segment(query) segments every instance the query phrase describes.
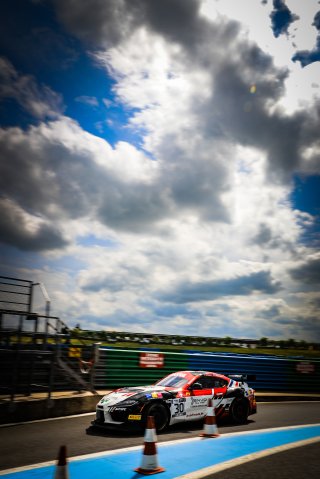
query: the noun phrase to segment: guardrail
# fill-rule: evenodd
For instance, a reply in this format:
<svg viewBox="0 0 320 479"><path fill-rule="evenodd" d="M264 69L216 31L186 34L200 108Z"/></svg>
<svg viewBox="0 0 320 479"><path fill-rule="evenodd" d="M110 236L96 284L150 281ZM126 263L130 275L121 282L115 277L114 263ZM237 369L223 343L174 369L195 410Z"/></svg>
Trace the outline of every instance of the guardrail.
<svg viewBox="0 0 320 479"><path fill-rule="evenodd" d="M227 354L217 354L194 352L166 352L146 350L130 350L99 347L99 354L100 359L95 368L95 377L94 384L96 389L107 389L124 386L131 386L151 384L157 380L172 372L182 370L200 370L213 371L223 374L240 373L257 376L254 381L250 381L250 385L258 391L305 392L320 393L320 360L316 359L308 360L297 358L289 358Z"/></svg>
<svg viewBox="0 0 320 479"><path fill-rule="evenodd" d="M257 391L286 392L320 393L320 359L307 360L298 358L288 358L219 353L189 352L174 352L138 349L136 350L101 347L97 344L89 346L76 346L64 343L47 345L47 350L43 350L41 345L33 346L33 350L22 347L10 348L0 348L0 394L13 398L18 393L27 395L39 391L46 391L49 399L52 391L80 390L85 389L93 391L118 388L124 386L135 386L152 384L166 375L178 370L205 370L225 374L248 374L256 378L247 382Z"/></svg>

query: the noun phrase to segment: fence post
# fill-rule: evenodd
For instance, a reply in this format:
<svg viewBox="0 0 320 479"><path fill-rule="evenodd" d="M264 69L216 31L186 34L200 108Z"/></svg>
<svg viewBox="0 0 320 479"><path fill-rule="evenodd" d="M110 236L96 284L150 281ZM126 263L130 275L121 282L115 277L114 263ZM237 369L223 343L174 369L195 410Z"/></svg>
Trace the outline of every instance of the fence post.
<svg viewBox="0 0 320 479"><path fill-rule="evenodd" d="M95 378L96 366L99 360L99 348L101 344L99 341L98 343L94 343L93 348L93 358L92 356L93 364L90 373L90 387L91 391L95 391Z"/></svg>
<svg viewBox="0 0 320 479"><path fill-rule="evenodd" d="M36 351L32 351L31 360L31 365L30 365L28 378L27 391L26 395L29 396L31 395L32 390L32 386L34 374L34 370L35 358Z"/></svg>
<svg viewBox="0 0 320 479"><path fill-rule="evenodd" d="M19 369L20 355L20 351L18 348L15 352L14 350L14 364L12 374L11 391L10 398L11 404L14 400L17 386L17 378Z"/></svg>
<svg viewBox="0 0 320 479"><path fill-rule="evenodd" d="M56 344L53 352L52 350L51 359L51 361L49 377L49 382L48 395L47 400L49 405L50 403L51 395L53 388L54 383L55 367L57 358L58 350L57 352L58 347Z"/></svg>

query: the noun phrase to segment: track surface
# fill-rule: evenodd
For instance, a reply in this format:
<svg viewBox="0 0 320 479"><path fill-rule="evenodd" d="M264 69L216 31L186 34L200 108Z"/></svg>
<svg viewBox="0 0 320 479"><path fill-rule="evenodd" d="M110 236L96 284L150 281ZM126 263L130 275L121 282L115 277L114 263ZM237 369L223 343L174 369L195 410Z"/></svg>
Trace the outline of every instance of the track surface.
<svg viewBox="0 0 320 479"><path fill-rule="evenodd" d="M75 417L56 419L55 420L4 426L0 428L0 470L12 468L47 461L55 460L60 446L63 444L67 445L69 457L141 445L143 444L143 434L133 433L110 432L87 434L86 430L94 416L89 414ZM320 423L320 402L302 402L300 403L270 403L258 404L258 413L250 418L248 424L241 426L236 426L225 424L218 425L220 434L263 429L267 428ZM165 433L158 435L158 443L173 440L197 437L203 426L198 423L189 423L188 425L172 427ZM312 456L315 467L319 468L320 462L320 448L319 444L305 448L299 448L279 455L284 454L297 460L301 468L307 467L302 451L318 450L318 454ZM249 477L247 465L235 469L233 477ZM274 468L275 474L268 473L268 479L272 475L275 479L278 468ZM270 459L261 459L253 463L264 461L270 462ZM217 475L213 476L218 479L227 476ZM265 470L259 467L261 473ZM286 477L282 472L282 477Z"/></svg>
<svg viewBox="0 0 320 479"><path fill-rule="evenodd" d="M206 479L285 479L312 479L318 477L320 465L320 443L317 443L272 455L265 458L252 461L240 466L231 468L213 475L206 476Z"/></svg>

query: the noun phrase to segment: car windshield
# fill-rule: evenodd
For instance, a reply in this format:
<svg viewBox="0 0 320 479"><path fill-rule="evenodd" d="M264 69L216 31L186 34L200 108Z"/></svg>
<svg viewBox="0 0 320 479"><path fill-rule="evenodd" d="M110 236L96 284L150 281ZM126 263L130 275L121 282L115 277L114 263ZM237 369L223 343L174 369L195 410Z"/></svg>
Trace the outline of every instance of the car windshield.
<svg viewBox="0 0 320 479"><path fill-rule="evenodd" d="M188 380L184 377L177 375L171 375L164 378L156 383L157 386L174 387L181 387L188 383Z"/></svg>

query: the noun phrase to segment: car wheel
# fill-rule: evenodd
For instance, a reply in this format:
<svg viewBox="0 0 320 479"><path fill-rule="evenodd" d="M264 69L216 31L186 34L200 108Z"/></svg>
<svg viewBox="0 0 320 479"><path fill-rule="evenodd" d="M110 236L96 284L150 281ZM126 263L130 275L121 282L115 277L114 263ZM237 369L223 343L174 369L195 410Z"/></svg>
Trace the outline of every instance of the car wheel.
<svg viewBox="0 0 320 479"><path fill-rule="evenodd" d="M247 422L247 420L249 413L249 409L248 402L246 399L242 398L237 398L233 401L231 409L231 417L233 421L237 424L243 424Z"/></svg>
<svg viewBox="0 0 320 479"><path fill-rule="evenodd" d="M163 404L159 403L155 403L150 405L146 412L145 423L147 420L147 416L153 416L154 418L155 423L155 427L158 432L162 431L167 427L169 418L168 410L167 409Z"/></svg>

